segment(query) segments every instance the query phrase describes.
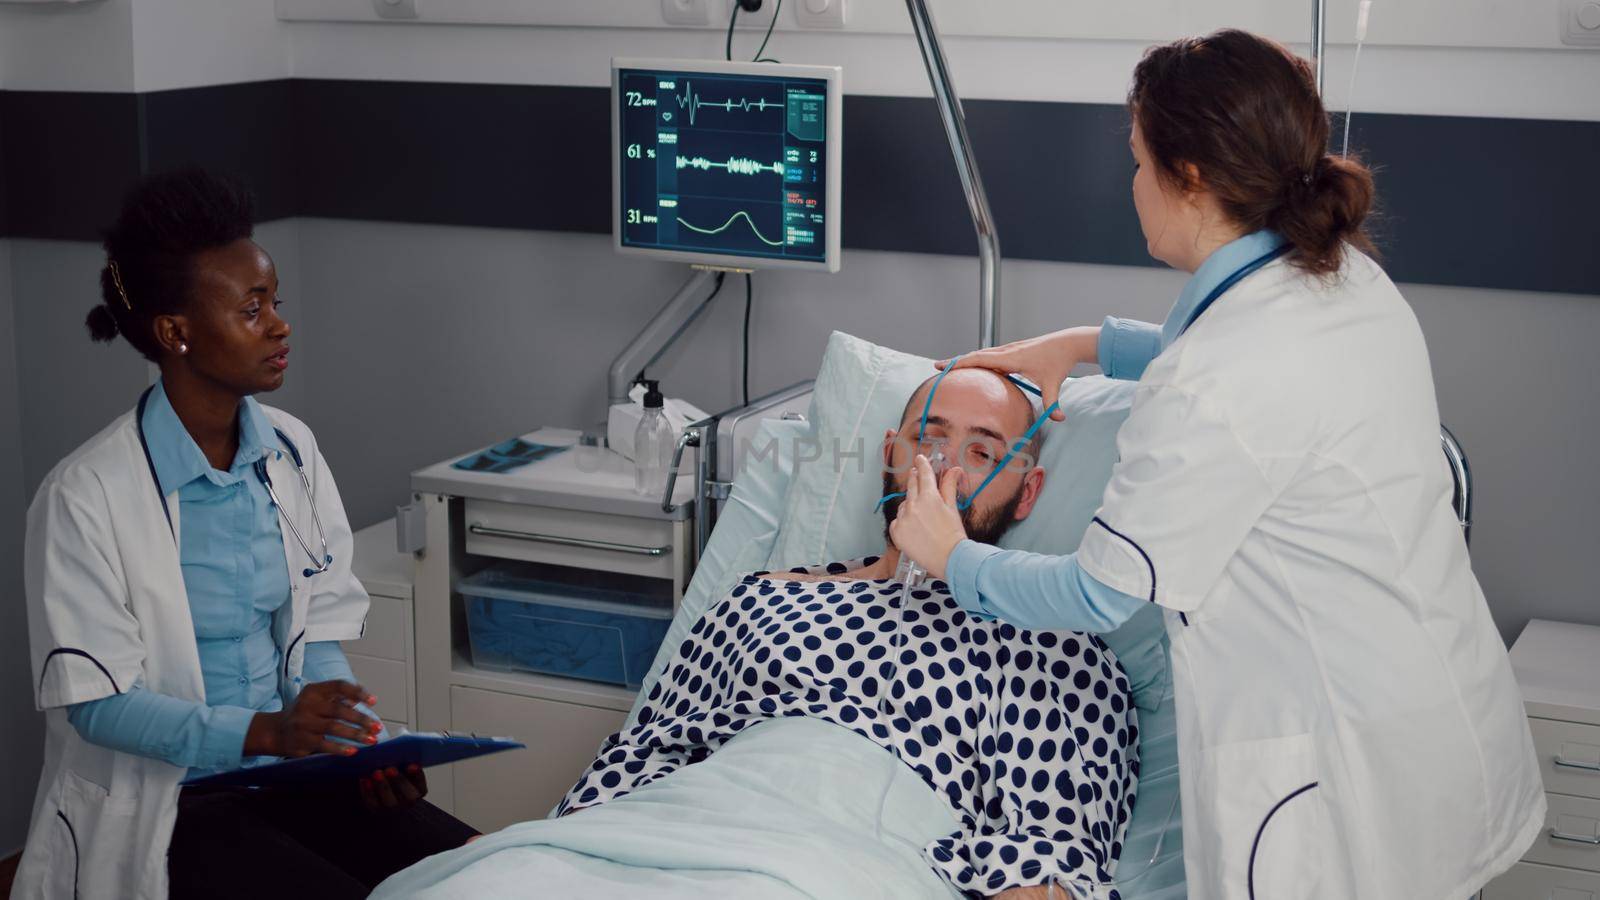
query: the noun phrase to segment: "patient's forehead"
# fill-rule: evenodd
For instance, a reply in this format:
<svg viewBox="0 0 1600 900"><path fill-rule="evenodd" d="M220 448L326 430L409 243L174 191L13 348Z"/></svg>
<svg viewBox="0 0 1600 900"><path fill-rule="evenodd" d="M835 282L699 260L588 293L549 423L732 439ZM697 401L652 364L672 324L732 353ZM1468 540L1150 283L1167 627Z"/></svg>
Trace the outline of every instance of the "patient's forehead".
<svg viewBox="0 0 1600 900"><path fill-rule="evenodd" d="M1007 437L1020 436L1032 423L1033 417L1031 404L1021 390L997 373L984 369L964 368L951 371L939 383L929 415L942 417L958 425L995 427ZM937 374L919 386L908 402L902 416L901 427L915 429L920 420L928 393Z"/></svg>

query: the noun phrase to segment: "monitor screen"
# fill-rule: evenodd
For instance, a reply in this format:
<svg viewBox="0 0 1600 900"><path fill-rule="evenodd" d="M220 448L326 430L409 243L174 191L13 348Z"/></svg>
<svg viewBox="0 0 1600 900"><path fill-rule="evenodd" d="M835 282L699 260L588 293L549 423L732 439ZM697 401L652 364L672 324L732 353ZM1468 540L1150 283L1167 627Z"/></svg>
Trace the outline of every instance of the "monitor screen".
<svg viewBox="0 0 1600 900"><path fill-rule="evenodd" d="M838 270L839 69L827 67L697 61L618 61L613 62L614 170L614 232L618 249L688 262L748 268L780 266Z"/></svg>

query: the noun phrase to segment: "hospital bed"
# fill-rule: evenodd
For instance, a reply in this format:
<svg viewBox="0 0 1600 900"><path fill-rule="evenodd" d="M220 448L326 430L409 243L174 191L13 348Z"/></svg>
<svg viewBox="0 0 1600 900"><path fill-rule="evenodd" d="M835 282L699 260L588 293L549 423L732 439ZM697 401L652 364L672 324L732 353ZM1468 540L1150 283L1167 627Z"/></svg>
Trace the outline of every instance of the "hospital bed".
<svg viewBox="0 0 1600 900"><path fill-rule="evenodd" d="M921 859L921 846L957 827L946 802L893 756L852 732L819 721L787 719L756 726L707 759L622 798L565 819L517 824L453 852L426 861L387 882L376 896L494 896L529 882L549 885L548 896L643 896L838 897L933 897L954 895ZM665 659L710 604L744 573L764 567L861 555L881 547L881 520L872 508L877 470L870 451L858 471L851 459L839 475L827 453L819 453L845 428L873 447L932 363L836 333L818 377L698 424L682 449L692 451L705 528L695 573L640 696L646 696ZM1141 779L1123 860L1124 897L1165 900L1184 897L1180 811L1177 802L1175 722L1160 619L1153 607L1115 646L1141 692ZM1091 377L1068 393L1069 424L1051 428L1044 456L1075 460L1047 482L1043 504L1057 512L1013 529L1014 545L1049 552L1070 552L1087 524L1115 458L1113 438L1131 399L1130 386ZM892 782L880 817L877 802Z"/></svg>
<svg viewBox="0 0 1600 900"><path fill-rule="evenodd" d="M921 859L922 845L954 828L954 816L935 792L889 754L854 733L818 720L784 719L753 727L707 759L610 803L567 818L518 824L396 875L375 896L492 897L537 883L547 896L747 897L933 897L954 895ZM708 606L748 570L858 556L881 542L881 523L858 488L877 479L871 460L859 471L837 466L816 449L852 435L876 436L896 420L906 395L928 373L930 362L835 333L818 377L697 423L680 444L680 454L693 453L701 522L697 569L640 696L646 696L664 661ZM1118 889L1128 900L1180 900L1185 894L1170 660L1158 611L1153 607L1107 638L1129 675L1139 709L1141 772L1135 807L1117 874ZM1067 421L1048 430L1041 461L1049 474L1037 513L1005 536L1006 545L1056 554L1072 551L1092 515L1115 460L1114 437L1131 404L1133 385L1094 377L1075 380L1063 395ZM1441 439L1455 484L1454 505L1464 527L1470 523L1471 482L1465 454L1447 430Z"/></svg>

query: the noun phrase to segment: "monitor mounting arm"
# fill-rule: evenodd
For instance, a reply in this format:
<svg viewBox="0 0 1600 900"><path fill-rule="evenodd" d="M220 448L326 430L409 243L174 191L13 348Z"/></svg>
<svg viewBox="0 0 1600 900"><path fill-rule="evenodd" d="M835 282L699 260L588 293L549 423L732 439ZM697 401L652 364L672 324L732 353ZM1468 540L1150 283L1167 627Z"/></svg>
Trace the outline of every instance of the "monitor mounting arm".
<svg viewBox="0 0 1600 900"><path fill-rule="evenodd" d="M647 367L655 363L703 311L714 293L714 282L719 272L744 271L707 266L694 266L689 278L614 360L607 373L608 406L629 402L628 392L634 378Z"/></svg>

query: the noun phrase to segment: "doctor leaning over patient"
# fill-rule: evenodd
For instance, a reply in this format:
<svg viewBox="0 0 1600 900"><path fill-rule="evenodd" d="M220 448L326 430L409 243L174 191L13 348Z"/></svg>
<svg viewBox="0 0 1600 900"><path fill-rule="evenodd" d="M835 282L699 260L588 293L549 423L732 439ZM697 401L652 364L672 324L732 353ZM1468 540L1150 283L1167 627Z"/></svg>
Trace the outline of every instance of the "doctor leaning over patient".
<svg viewBox="0 0 1600 900"><path fill-rule="evenodd" d="M36 703L48 713L45 761L13 898L147 898L184 897L364 897L381 879L423 857L465 843L472 830L421 799L427 788L421 771L378 771L356 783L299 791L182 787L187 777L286 756L346 752L376 741L381 728L366 692L357 685L338 642L360 637L370 600L351 572L352 536L333 478L307 425L252 398L284 384L290 328L279 314L278 279L270 257L252 239L252 201L238 186L195 169L151 178L133 191L106 237L101 302L86 320L92 338L107 342L119 334L160 369L161 378L125 413L59 463L41 485L28 514L25 574Z"/></svg>
<svg viewBox="0 0 1600 900"><path fill-rule="evenodd" d="M1467 897L1520 858L1544 826L1545 798L1522 701L1453 510L1429 359L1416 317L1386 274L1363 250L1374 180L1362 164L1327 154L1329 125L1310 66L1273 42L1236 30L1152 48L1135 69L1130 94L1133 200L1151 255L1193 275L1162 325L1114 319L964 356L954 364L1026 374L1051 400L1074 365L1097 360L1110 377L1138 381L1134 405L1118 436L1119 461L1077 554L1056 557L1002 550L968 539L953 503L962 475L954 468L939 486L922 458L892 532L896 545L949 586L962 608L1028 628L1109 631L1152 602L1164 608L1177 700L1185 862L1190 900L1456 900Z"/></svg>

